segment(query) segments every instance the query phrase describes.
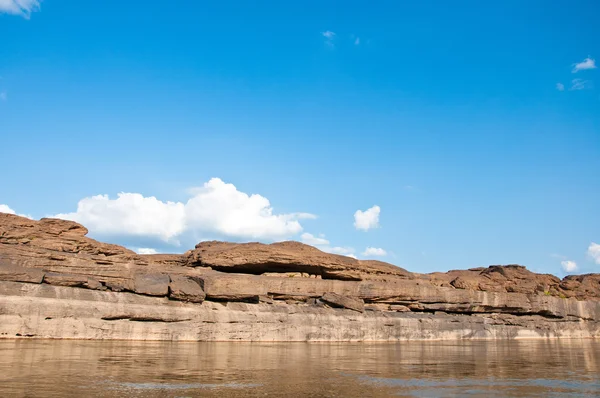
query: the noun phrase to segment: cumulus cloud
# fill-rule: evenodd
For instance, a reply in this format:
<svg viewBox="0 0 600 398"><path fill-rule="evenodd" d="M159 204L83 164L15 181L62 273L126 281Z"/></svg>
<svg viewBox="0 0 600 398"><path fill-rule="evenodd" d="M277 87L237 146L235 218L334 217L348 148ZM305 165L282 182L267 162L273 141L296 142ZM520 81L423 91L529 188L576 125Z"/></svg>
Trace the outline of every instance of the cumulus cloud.
<svg viewBox="0 0 600 398"><path fill-rule="evenodd" d="M310 233L304 233L301 235L301 239L302 243L304 243L308 245L316 246L329 245L330 241L326 239L325 240L324 235L320 235L320 238L315 236Z"/></svg>
<svg viewBox="0 0 600 398"><path fill-rule="evenodd" d="M218 178L213 178L201 187L190 190L192 196L186 203L178 202L162 201L154 197L145 197L138 193L120 193L115 200L106 195L98 195L79 200L76 212L59 214L54 217L72 220L84 224L91 232L108 235L154 238L172 244L179 244L179 239L184 236L196 238L202 235L208 236L218 235L235 239L257 239L270 241L284 239L303 231L299 220L315 218L312 214L300 213L276 214L267 198L257 194L249 195L240 191L232 184L226 183Z"/></svg>
<svg viewBox="0 0 600 398"><path fill-rule="evenodd" d="M354 225L356 229L361 230L367 231L371 229L379 227L379 223L380 207L376 205L364 211L357 210L354 215Z"/></svg>
<svg viewBox="0 0 600 398"><path fill-rule="evenodd" d="M39 10L40 6L40 0L0 0L0 13L7 13L22 16L29 19L31 12Z"/></svg>
<svg viewBox="0 0 600 398"><path fill-rule="evenodd" d="M91 231L105 235L125 235L155 237L166 242L172 241L184 231L186 226L185 213L185 205L181 203L161 201L154 197L145 197L138 193L119 193L116 199L112 199L107 195L98 195L81 199L75 212L58 214L54 217L76 221L84 225Z"/></svg>
<svg viewBox="0 0 600 398"><path fill-rule="evenodd" d="M152 248L136 248L134 251L139 254L146 255L158 254L158 252L156 249Z"/></svg>
<svg viewBox="0 0 600 398"><path fill-rule="evenodd" d="M573 79L571 83L572 83L570 89L571 91L582 90L592 88L592 82L588 80L578 79Z"/></svg>
<svg viewBox="0 0 600 398"><path fill-rule="evenodd" d="M595 261L596 264L600 264L600 244L598 244L594 242L592 242L589 246L587 252L588 256Z"/></svg>
<svg viewBox="0 0 600 398"><path fill-rule="evenodd" d="M31 219L33 218L29 215L21 214L17 214L16 211L15 211L7 205L3 204L0 204L0 213L6 213L28 218Z"/></svg>
<svg viewBox="0 0 600 398"><path fill-rule="evenodd" d="M387 253L383 248L367 247L363 253L361 254L364 256L385 256L388 254Z"/></svg>
<svg viewBox="0 0 600 398"><path fill-rule="evenodd" d="M565 272L573 272L577 270L578 269L577 265L574 261L566 260L561 262L562 268Z"/></svg>
<svg viewBox="0 0 600 398"><path fill-rule="evenodd" d="M576 73L580 71L585 70L596 69L596 67L595 60L588 56L588 57L581 62L573 64L573 66L572 73Z"/></svg>
<svg viewBox="0 0 600 398"><path fill-rule="evenodd" d="M563 83L557 83L556 85L556 89L559 91L564 91L565 87Z"/></svg>

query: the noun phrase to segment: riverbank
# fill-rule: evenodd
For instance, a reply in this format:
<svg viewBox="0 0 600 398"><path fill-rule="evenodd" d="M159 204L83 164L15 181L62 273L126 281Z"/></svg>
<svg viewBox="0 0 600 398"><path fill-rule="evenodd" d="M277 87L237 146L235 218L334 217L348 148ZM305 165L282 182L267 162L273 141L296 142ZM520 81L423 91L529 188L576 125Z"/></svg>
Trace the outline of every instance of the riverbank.
<svg viewBox="0 0 600 398"><path fill-rule="evenodd" d="M204 242L182 255L138 255L122 247L98 242L85 236L88 232L83 226L69 221L46 219L36 221L0 213L0 338L198 341L358 341L539 339L600 338L600 275L595 274L563 278L532 273L521 266L496 266L428 275L412 273L387 263L358 260L326 253L296 242L285 242L271 245Z"/></svg>

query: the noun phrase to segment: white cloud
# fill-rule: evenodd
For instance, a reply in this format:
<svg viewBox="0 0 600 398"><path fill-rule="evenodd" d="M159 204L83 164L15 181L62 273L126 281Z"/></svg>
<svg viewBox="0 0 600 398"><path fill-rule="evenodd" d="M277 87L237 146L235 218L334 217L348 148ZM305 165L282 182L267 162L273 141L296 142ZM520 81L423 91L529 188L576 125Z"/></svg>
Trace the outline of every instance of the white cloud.
<svg viewBox="0 0 600 398"><path fill-rule="evenodd" d="M9 214L16 215L27 218L31 219L33 218L29 215L22 214L18 214L11 208L7 205L3 204L0 204L0 213L7 213Z"/></svg>
<svg viewBox="0 0 600 398"><path fill-rule="evenodd" d="M588 256L594 260L596 264L600 264L600 244L599 244L592 242L589 246L587 252Z"/></svg>
<svg viewBox="0 0 600 398"><path fill-rule="evenodd" d="M577 265L574 261L566 260L561 262L562 268L565 272L573 272L577 270L578 269Z"/></svg>
<svg viewBox="0 0 600 398"><path fill-rule="evenodd" d="M32 11L37 11L40 7L40 0L0 0L0 13L7 13L16 15L20 15L28 19Z"/></svg>
<svg viewBox="0 0 600 398"><path fill-rule="evenodd" d="M364 211L357 210L354 215L355 220L354 225L356 229L366 231L370 229L379 227L379 221L380 207L376 205Z"/></svg>
<svg viewBox="0 0 600 398"><path fill-rule="evenodd" d="M356 258L354 255L355 250L353 248L349 247L342 247L336 246L338 247L324 247L320 250L330 253L343 255L352 257Z"/></svg>
<svg viewBox="0 0 600 398"><path fill-rule="evenodd" d="M364 256L385 256L388 254L387 253L384 249L380 248L371 247L367 247L363 253L361 254Z"/></svg>
<svg viewBox="0 0 600 398"><path fill-rule="evenodd" d="M573 66L572 73L576 73L580 71L585 70L596 69L596 67L595 60L591 58L589 56L581 62L573 64Z"/></svg>
<svg viewBox="0 0 600 398"><path fill-rule="evenodd" d="M0 204L0 213L16 214L16 212L7 205L3 204Z"/></svg>
<svg viewBox="0 0 600 398"><path fill-rule="evenodd" d="M146 255L158 254L158 252L156 249L150 248L138 248L134 250L134 251L139 254Z"/></svg>
<svg viewBox="0 0 600 398"><path fill-rule="evenodd" d="M564 91L565 87L564 84L560 83L557 83L556 85L556 89L559 91Z"/></svg>
<svg viewBox="0 0 600 398"><path fill-rule="evenodd" d="M329 245L330 242L321 235L321 237L317 237L309 233L304 233L301 235L301 239L302 243L304 243L308 245L316 246L323 245Z"/></svg>
<svg viewBox="0 0 600 398"><path fill-rule="evenodd" d="M6 101L7 99L7 93L5 91L1 91L3 92L0 92L0 101Z"/></svg>
<svg viewBox="0 0 600 398"><path fill-rule="evenodd" d="M335 32L334 32L327 30L328 31L321 32L322 36L325 37L325 44L330 47L334 47L334 43L333 42L336 35Z"/></svg>
<svg viewBox="0 0 600 398"><path fill-rule="evenodd" d="M164 202L154 197L145 197L138 193L119 193L116 199L110 199L108 195L99 195L85 198L79 201L76 212L55 215L56 217L76 221L86 226L91 232L112 235L156 238L169 243L178 244L181 237L199 238L199 235L222 235L230 238L245 239L279 240L302 232L301 219L315 218L313 214L301 213L275 214L268 199L258 194L249 195L240 191L232 184L228 184L217 178L213 178L201 187L190 190L192 196L186 203L178 202Z"/></svg>
<svg viewBox="0 0 600 398"><path fill-rule="evenodd" d="M325 235L321 234L317 237L309 233L303 233L301 236L302 243L308 244L316 247L323 252L342 255L354 258L357 258L355 254L355 249L351 247L331 246L329 240L325 239Z"/></svg>
<svg viewBox="0 0 600 398"><path fill-rule="evenodd" d="M578 79L573 79L571 83L572 83L570 90L574 91L578 90L582 90L592 88L592 82L588 80Z"/></svg>
<svg viewBox="0 0 600 398"><path fill-rule="evenodd" d="M79 201L76 212L59 214L54 217L72 220L80 223L87 227L92 232L109 235L127 235L158 238L166 242L173 240L185 230L185 207L184 203L163 202L154 197L145 197L138 193L119 193L116 199L110 199L108 195L100 195L84 198Z"/></svg>

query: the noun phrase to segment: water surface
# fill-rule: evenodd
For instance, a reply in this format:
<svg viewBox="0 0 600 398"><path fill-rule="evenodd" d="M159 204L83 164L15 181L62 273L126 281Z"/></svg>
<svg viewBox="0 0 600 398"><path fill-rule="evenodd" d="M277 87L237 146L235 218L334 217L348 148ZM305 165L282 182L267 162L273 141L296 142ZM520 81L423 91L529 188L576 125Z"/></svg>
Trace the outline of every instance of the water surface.
<svg viewBox="0 0 600 398"><path fill-rule="evenodd" d="M0 340L0 396L49 397L230 397L238 396L373 397L395 396L400 397L516 397L526 396L549 397L585 397L600 396L600 341L584 340L559 341L435 342L369 343L352 344L344 343L173 343L96 341Z"/></svg>

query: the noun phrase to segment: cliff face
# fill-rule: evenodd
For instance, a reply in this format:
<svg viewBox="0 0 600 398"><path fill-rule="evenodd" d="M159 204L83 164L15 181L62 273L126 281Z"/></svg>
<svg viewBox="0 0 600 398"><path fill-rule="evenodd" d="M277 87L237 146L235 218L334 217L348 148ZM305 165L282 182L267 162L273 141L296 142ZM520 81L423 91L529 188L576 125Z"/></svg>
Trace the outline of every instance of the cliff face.
<svg viewBox="0 0 600 398"><path fill-rule="evenodd" d="M496 266L444 273L416 274L383 262L365 261L324 253L315 248L295 242L285 242L268 245L253 243L204 242L182 255L139 255L122 247L98 242L85 236L88 231L78 223L51 219L36 221L0 213L0 338L26 337L165 340L340 341L423 339L550 337L600 337L600 274L570 276L561 280L553 276L532 273L522 266Z"/></svg>

